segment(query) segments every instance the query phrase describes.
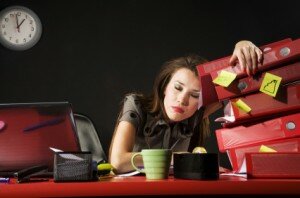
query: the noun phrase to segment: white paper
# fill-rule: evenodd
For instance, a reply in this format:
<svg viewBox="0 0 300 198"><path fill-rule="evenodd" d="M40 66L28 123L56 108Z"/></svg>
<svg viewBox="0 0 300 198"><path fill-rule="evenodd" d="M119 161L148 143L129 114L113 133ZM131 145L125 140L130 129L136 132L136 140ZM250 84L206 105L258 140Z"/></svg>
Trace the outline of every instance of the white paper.
<svg viewBox="0 0 300 198"><path fill-rule="evenodd" d="M76 160L80 161L78 160L83 160L83 158L81 158L73 154L68 154L62 153L64 154L59 154L60 156L66 159L71 159ZM52 151L57 152L64 152L62 150L55 148L49 147Z"/></svg>
<svg viewBox="0 0 300 198"><path fill-rule="evenodd" d="M121 174L115 175L118 177L124 177L133 176L141 173L138 171L134 171L132 172Z"/></svg>
<svg viewBox="0 0 300 198"><path fill-rule="evenodd" d="M245 173L222 173L219 175L230 176L234 176L238 177L247 178L247 174Z"/></svg>
<svg viewBox="0 0 300 198"><path fill-rule="evenodd" d="M235 121L235 117L234 115L232 106L230 102L224 107L224 117L220 117L214 120L217 122L229 122L231 123Z"/></svg>
<svg viewBox="0 0 300 198"><path fill-rule="evenodd" d="M140 172L138 171L133 171L131 172L126 173L122 174L115 175L118 177L118 176L121 177L125 177L132 176L140 174ZM169 175L172 175L173 173L173 167L171 164L169 171ZM141 168L143 168L142 166Z"/></svg>
<svg viewBox="0 0 300 198"><path fill-rule="evenodd" d="M245 156L242 163L242 164L239 170L238 169L238 173L245 173L246 175L247 171L246 160Z"/></svg>

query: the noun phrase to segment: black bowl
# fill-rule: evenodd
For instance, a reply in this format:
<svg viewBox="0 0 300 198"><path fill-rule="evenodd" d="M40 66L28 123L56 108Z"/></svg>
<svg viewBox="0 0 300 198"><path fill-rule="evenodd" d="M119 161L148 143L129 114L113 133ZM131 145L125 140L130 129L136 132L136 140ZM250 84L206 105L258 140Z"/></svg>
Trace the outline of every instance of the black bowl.
<svg viewBox="0 0 300 198"><path fill-rule="evenodd" d="M209 180L215 180L219 179L219 157L217 153L202 153L204 154L196 153L186 153L182 154L174 154L174 165L173 163L174 171L174 176L175 178L186 179Z"/></svg>

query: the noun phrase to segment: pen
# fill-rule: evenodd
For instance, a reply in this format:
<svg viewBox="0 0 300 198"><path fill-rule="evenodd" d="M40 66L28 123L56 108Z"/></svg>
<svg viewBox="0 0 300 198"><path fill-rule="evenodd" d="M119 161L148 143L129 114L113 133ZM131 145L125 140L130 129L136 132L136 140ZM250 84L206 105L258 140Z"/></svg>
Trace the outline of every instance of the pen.
<svg viewBox="0 0 300 198"><path fill-rule="evenodd" d="M0 183L9 183L10 182L10 178L8 178L0 177Z"/></svg>
<svg viewBox="0 0 300 198"><path fill-rule="evenodd" d="M30 131L44 127L58 124L64 121L64 118L56 118L54 119L38 123L27 127L22 130L26 132L29 131Z"/></svg>

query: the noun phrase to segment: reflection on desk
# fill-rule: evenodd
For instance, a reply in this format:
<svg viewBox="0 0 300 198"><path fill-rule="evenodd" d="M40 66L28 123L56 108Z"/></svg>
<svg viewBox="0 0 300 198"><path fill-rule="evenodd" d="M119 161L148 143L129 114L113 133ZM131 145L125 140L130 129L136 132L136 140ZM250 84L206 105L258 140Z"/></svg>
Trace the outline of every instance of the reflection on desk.
<svg viewBox="0 0 300 198"><path fill-rule="evenodd" d="M204 196L219 195L262 195L275 196L279 195L292 196L300 196L300 179L247 179L238 177L226 176L221 176L219 180L208 181L175 179L172 177L166 180L148 180L143 176L134 176L132 177L117 177L104 179L94 182L79 182L55 183L51 180L46 182L38 182L18 184L13 178L9 184L0 184L0 197L71 197L114 196L138 196L145 195L149 196L164 195L200 195Z"/></svg>

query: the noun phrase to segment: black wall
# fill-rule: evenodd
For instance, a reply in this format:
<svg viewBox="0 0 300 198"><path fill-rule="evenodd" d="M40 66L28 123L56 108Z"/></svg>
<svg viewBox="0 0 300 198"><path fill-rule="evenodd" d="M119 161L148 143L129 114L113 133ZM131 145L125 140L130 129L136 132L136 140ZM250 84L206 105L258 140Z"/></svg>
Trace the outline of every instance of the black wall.
<svg viewBox="0 0 300 198"><path fill-rule="evenodd" d="M13 5L20 5L27 6L38 14L43 25L42 37L36 46L26 51L12 51L0 46L0 103L15 102L56 101L68 100L73 104L74 112L86 114L94 121L104 148L107 153L121 99L125 93L133 91L150 92L153 80L161 65L166 60L192 52L196 52L211 60L230 55L236 42L242 39L249 39L258 45L262 45L289 37L295 39L299 37L300 1L292 0L281 1L261 0L244 1L232 0L167 0L163 1L145 0L87 0L83 1L55 0L26 0L21 1L13 0L0 0L0 9ZM214 135L207 142L209 151L217 151L216 141ZM212 120L222 113L218 112L212 116ZM221 126L212 124L212 130ZM226 158L222 158L222 163L227 164Z"/></svg>

